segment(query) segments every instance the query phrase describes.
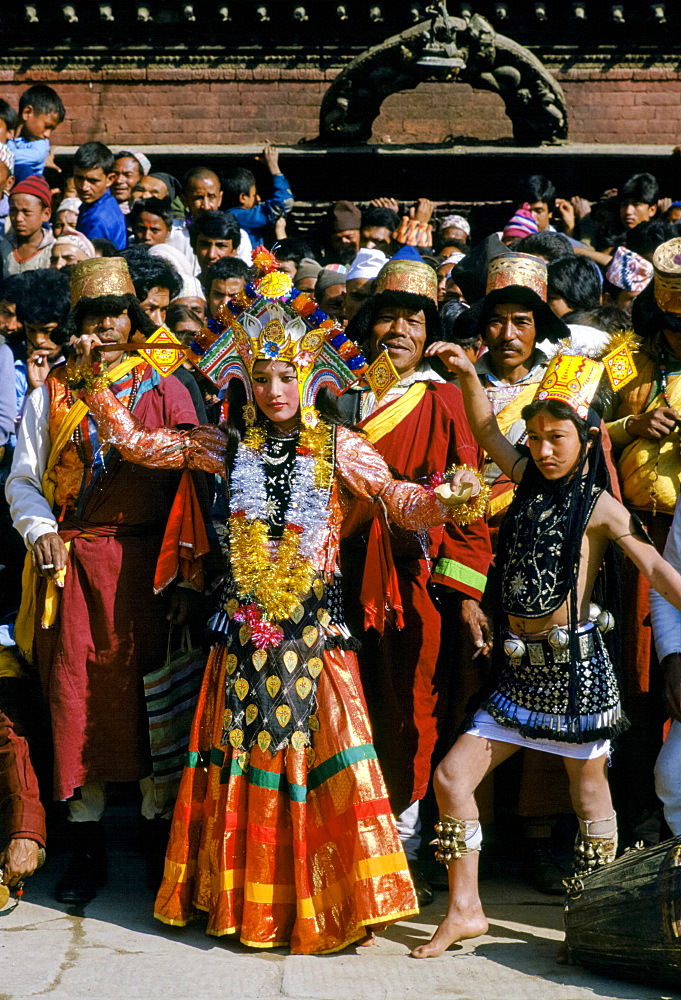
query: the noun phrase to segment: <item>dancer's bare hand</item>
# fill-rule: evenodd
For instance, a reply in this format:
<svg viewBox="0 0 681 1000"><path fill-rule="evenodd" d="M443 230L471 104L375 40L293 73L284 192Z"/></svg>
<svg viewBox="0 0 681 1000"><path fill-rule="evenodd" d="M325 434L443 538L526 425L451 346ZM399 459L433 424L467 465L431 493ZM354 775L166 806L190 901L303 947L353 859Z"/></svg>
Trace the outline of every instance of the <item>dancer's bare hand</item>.
<svg viewBox="0 0 681 1000"><path fill-rule="evenodd" d="M449 370L458 375L462 375L466 373L471 373L475 374L475 369L473 363L463 350L457 345L451 342L443 341L436 341L428 346L425 351L425 355L430 357L434 356L438 357Z"/></svg>

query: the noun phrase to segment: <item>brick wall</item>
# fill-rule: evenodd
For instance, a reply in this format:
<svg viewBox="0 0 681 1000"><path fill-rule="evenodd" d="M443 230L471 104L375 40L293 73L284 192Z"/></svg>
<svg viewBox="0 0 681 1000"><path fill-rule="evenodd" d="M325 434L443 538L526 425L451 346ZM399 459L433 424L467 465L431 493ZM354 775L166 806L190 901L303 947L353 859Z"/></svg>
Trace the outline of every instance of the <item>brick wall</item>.
<svg viewBox="0 0 681 1000"><path fill-rule="evenodd" d="M268 140L289 146L317 135L319 107L324 93L339 70L262 68L251 70L229 67L212 69L150 67L145 69L38 71L22 74L0 71L0 95L16 106L20 92L33 82L45 81L58 89L67 108L67 117L54 136L58 145L72 145L96 138L112 146L156 144L246 144ZM578 68L556 74L565 91L570 111L570 139L574 142L669 144L681 140L681 72L659 68L601 70ZM390 96L384 103L374 129L374 141L385 143L439 142L449 135L491 140L511 137L511 128L499 96L460 84L424 84L415 90Z"/></svg>

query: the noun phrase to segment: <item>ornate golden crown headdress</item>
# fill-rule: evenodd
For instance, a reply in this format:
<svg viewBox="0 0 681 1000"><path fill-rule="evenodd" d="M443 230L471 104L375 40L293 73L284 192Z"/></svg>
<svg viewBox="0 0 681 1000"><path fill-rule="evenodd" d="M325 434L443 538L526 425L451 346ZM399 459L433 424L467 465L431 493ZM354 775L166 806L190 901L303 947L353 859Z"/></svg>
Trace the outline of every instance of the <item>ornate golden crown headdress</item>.
<svg viewBox="0 0 681 1000"><path fill-rule="evenodd" d="M579 354L571 353L568 346L554 356L550 362L535 395L534 400L554 399L568 404L582 419L586 418L604 373L608 376L613 391L617 391L637 376L637 371L630 348L634 342L630 333L614 334L610 339L606 355L598 359Z"/></svg>
<svg viewBox="0 0 681 1000"><path fill-rule="evenodd" d="M235 376L245 384L249 402L252 403L251 377L256 360L289 362L296 368L301 402L301 421L314 427L317 417L313 401L323 384L339 394L360 378L366 369L366 361L360 351L307 294L294 289L289 276L274 269L279 265L275 257L262 246L253 251L253 263L263 274L258 281L246 285L243 291L220 310L215 320L210 320L190 346L188 356L192 363L219 387L223 387Z"/></svg>
<svg viewBox="0 0 681 1000"><path fill-rule="evenodd" d="M135 290L126 261L122 258L116 257L88 259L75 264L71 273L70 287L72 308L83 298L92 298L106 296L120 296L130 294L135 295Z"/></svg>
<svg viewBox="0 0 681 1000"><path fill-rule="evenodd" d="M523 287L532 291L545 303L547 298L547 267L544 261L532 255L521 253L501 255L492 259L489 264L487 279L486 294L509 287Z"/></svg>
<svg viewBox="0 0 681 1000"><path fill-rule="evenodd" d="M581 355L559 354L551 360L534 398L541 401L551 399L566 403L584 420L587 416L589 407L595 395L605 368L604 363Z"/></svg>

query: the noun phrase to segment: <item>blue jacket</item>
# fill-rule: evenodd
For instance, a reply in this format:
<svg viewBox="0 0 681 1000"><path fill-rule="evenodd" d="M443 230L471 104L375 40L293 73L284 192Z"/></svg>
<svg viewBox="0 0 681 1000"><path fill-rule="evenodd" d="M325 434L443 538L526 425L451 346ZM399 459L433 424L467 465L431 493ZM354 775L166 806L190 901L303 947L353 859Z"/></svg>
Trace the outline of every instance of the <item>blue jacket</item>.
<svg viewBox="0 0 681 1000"><path fill-rule="evenodd" d="M107 190L103 196L92 204L82 204L79 213L77 225L77 230L85 235L90 239L97 238L104 238L110 240L120 251L127 246L127 238L125 218L111 192Z"/></svg>
<svg viewBox="0 0 681 1000"><path fill-rule="evenodd" d="M50 152L50 143L49 139L26 140L22 135L8 141L7 145L15 154L14 174L16 184L28 176L43 176L46 159Z"/></svg>
<svg viewBox="0 0 681 1000"><path fill-rule="evenodd" d="M266 230L279 218L291 211L294 202L292 193L288 182L283 175L275 173L272 177L273 185L273 197L249 209L234 207L227 209L237 220L241 228L247 232L253 243L254 247L264 239Z"/></svg>

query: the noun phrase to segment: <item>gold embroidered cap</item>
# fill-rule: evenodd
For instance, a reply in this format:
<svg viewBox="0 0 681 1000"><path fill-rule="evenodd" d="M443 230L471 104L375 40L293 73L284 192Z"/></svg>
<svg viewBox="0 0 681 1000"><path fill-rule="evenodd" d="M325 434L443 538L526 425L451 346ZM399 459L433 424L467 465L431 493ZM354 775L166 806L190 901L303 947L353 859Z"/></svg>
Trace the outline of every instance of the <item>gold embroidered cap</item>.
<svg viewBox="0 0 681 1000"><path fill-rule="evenodd" d="M509 287L523 287L533 292L545 303L547 299L547 267L544 261L532 255L519 253L501 255L492 259L489 264L486 290L486 294Z"/></svg>
<svg viewBox="0 0 681 1000"><path fill-rule="evenodd" d="M589 408L599 386L605 367L602 362L580 355L558 354L551 361L535 395L535 400L553 399L566 403L584 420L587 416Z"/></svg>
<svg viewBox="0 0 681 1000"><path fill-rule="evenodd" d="M426 264L412 260L398 259L392 259L385 264L377 276L376 281L376 293L387 291L400 291L423 296L430 298L437 304L438 300L437 286L438 282L436 272Z"/></svg>
<svg viewBox="0 0 681 1000"><path fill-rule="evenodd" d="M656 250L653 257L654 281L654 293L657 304L662 311L681 315L681 238L677 237L659 246Z"/></svg>
<svg viewBox="0 0 681 1000"><path fill-rule="evenodd" d="M116 257L87 259L74 265L71 275L70 287L72 308L83 298L93 298L111 295L118 296L130 294L135 295L135 290L126 261L122 258Z"/></svg>

